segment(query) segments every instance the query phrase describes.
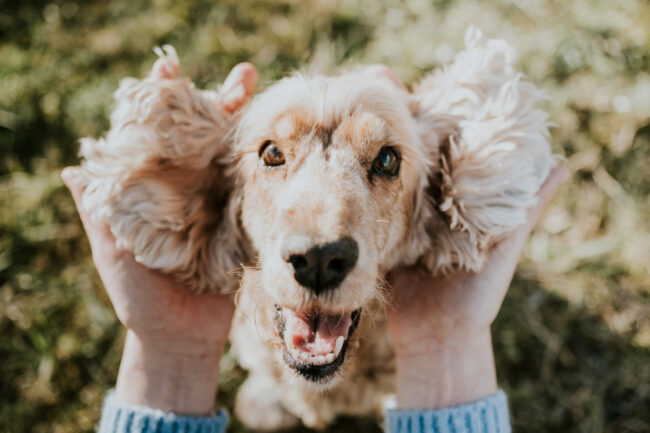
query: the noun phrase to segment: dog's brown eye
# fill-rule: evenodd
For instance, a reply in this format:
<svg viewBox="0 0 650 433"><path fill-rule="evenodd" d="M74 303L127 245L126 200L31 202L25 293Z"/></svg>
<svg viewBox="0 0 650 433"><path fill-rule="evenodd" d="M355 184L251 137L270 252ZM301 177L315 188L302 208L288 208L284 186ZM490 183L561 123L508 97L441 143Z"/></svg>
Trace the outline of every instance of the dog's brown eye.
<svg viewBox="0 0 650 433"><path fill-rule="evenodd" d="M262 147L260 151L260 156L264 164L271 167L283 165L285 162L285 158L283 153L279 150L277 146L270 141L266 141Z"/></svg>
<svg viewBox="0 0 650 433"><path fill-rule="evenodd" d="M388 177L393 177L398 174L400 165L400 157L396 150L393 147L387 146L382 148L373 163L372 170L376 173Z"/></svg>

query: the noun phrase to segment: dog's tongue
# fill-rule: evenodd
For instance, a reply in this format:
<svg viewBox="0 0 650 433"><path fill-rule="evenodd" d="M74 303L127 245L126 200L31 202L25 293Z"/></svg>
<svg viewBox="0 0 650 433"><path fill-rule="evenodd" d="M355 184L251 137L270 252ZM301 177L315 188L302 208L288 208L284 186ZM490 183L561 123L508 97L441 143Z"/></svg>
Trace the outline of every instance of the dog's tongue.
<svg viewBox="0 0 650 433"><path fill-rule="evenodd" d="M344 341L348 336L349 329L352 323L351 313L337 314L320 314L309 316L295 312L287 308L283 308L283 312L285 320L284 338L288 348L294 348L303 352L316 356L337 352L337 340L342 336Z"/></svg>

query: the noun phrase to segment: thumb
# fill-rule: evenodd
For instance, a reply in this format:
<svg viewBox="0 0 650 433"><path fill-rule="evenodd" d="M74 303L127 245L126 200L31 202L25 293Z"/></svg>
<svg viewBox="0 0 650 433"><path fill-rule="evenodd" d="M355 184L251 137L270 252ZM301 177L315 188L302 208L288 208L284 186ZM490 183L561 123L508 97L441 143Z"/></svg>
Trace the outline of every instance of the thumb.
<svg viewBox="0 0 650 433"><path fill-rule="evenodd" d="M372 74L381 78L387 79L400 90L408 93L408 89L401 80L388 66L381 64L376 64L368 67L368 71Z"/></svg>
<svg viewBox="0 0 650 433"><path fill-rule="evenodd" d="M529 209L526 222L521 226L517 228L494 246L490 254L489 260L485 267L492 267L509 270L502 275L509 275L510 278L515 269L530 234L540 218L544 210L557 191L570 177L570 170L565 167L555 167L551 171L547 178L537 193L538 201L533 207Z"/></svg>
<svg viewBox="0 0 650 433"><path fill-rule="evenodd" d="M80 211L80 206L81 196L84 189L82 183L78 181L79 167L74 166L70 166L64 168L61 173L61 177L64 183L70 191L77 207Z"/></svg>
<svg viewBox="0 0 650 433"><path fill-rule="evenodd" d="M233 114L241 108L248 100L254 91L258 78L258 73L255 67L249 63L238 63L232 70L227 77L221 89L223 107L228 114Z"/></svg>
<svg viewBox="0 0 650 433"><path fill-rule="evenodd" d="M81 168L77 166L70 166L63 169L61 173L61 178L70 191L81 220L83 226L89 239L91 246L94 251L98 243L102 243L108 240L110 245L114 244L114 238L107 226L99 224L93 221L89 214L84 209L82 202L82 198L85 187L80 177L80 172Z"/></svg>
<svg viewBox="0 0 650 433"><path fill-rule="evenodd" d="M547 206L552 198L560 187L570 178L571 173L569 169L563 166L558 167L554 167L541 187L537 194L538 199L538 203L529 210L526 225L527 231L530 232L535 226L539 220L544 210Z"/></svg>

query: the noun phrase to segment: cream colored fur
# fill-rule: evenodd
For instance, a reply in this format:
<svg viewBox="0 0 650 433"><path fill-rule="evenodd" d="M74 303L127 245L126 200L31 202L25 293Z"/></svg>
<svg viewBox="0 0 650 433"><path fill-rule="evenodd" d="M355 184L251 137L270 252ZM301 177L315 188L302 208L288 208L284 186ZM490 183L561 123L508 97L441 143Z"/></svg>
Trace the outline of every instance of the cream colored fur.
<svg viewBox="0 0 650 433"><path fill-rule="evenodd" d="M242 244L236 213L238 197L233 197L233 179L227 172L231 157L232 132L237 118L226 117L219 108L220 96L218 92L197 90L188 78L160 79L155 69L150 76L142 80L124 79L115 94L116 106L111 117L111 128L106 137L98 140L87 138L81 140L82 167L86 185L82 203L94 219L109 225L119 247L133 252L137 260L148 267L170 273L195 290L233 290L238 284L231 273L242 260ZM161 58L177 63L176 53L170 46L165 53L160 52Z"/></svg>
<svg viewBox="0 0 650 433"><path fill-rule="evenodd" d="M116 94L117 105L107 137L99 140L84 139L81 150L87 185L83 204L97 220L108 223L120 247L133 251L141 264L170 273L196 290L228 291L239 283L237 267L245 266L232 334L233 350L251 374L238 395L237 415L250 427L267 431L302 423L321 428L339 414L367 414L374 411L382 395L391 391L394 370L391 345L383 309L387 301L383 281L386 272L401 265L421 264L435 273L457 268L480 270L488 248L504 234L524 222L527 210L554 162L547 139L547 115L537 107L543 95L513 69L515 53L503 40L483 40L477 29L467 31L466 50L458 54L453 63L424 78L411 96L369 69L350 70L335 77L295 75L278 82L256 97L239 117L224 117L219 110L219 93L199 91L186 79L151 76L142 80L124 80ZM351 339L345 363L335 378L315 385L297 376L282 360L281 342L273 322L273 306L339 312L362 308L361 324ZM351 235L359 245L359 260L338 289L325 296L314 296L297 283L282 254L346 237ZM402 156L399 176L392 180L373 177L369 170L375 155L386 144L395 147ZM279 144L288 160L284 166L270 169L261 166L258 153L266 139ZM165 59L175 63L175 54L169 50Z"/></svg>

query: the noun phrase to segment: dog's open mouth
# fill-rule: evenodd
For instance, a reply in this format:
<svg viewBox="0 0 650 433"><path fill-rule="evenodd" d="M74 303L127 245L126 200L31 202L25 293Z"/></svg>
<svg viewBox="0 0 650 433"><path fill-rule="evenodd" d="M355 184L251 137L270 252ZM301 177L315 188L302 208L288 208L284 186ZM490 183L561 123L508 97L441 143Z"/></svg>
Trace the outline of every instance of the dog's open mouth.
<svg viewBox="0 0 650 433"><path fill-rule="evenodd" d="M276 306L274 319L280 337L283 343L283 357L288 366L310 381L318 382L328 378L336 373L343 363L350 338L358 324L361 310L336 314L328 314L321 312L298 312L285 307Z"/></svg>

